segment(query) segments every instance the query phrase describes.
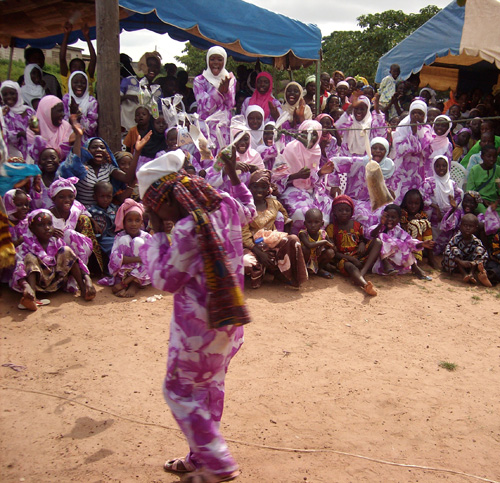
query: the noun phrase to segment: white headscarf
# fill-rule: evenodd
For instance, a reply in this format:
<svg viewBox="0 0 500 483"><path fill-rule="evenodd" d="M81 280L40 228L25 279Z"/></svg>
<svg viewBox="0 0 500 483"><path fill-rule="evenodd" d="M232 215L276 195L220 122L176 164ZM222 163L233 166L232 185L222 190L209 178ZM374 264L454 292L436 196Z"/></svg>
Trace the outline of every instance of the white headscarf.
<svg viewBox="0 0 500 483"><path fill-rule="evenodd" d="M436 187L434 193L435 201L441 210L442 212L446 211L450 208L450 204L449 195L454 196L454 188L453 183L450 176L449 166L449 162L446 156L438 155L433 158L433 178L435 181ZM435 164L439 159L443 159L446 163L447 171L445 175L441 177L436 174L435 168Z"/></svg>
<svg viewBox="0 0 500 483"><path fill-rule="evenodd" d="M436 101L436 93L433 89L428 87L424 87L420 92L419 95L420 97L424 97L422 95L423 92L427 92L429 93L431 97L429 101L430 102L435 103Z"/></svg>
<svg viewBox="0 0 500 483"><path fill-rule="evenodd" d="M74 71L70 76L68 82L68 89L70 97L69 104L71 104L72 97L78 105L80 112L84 115L86 115L90 106L90 102L89 87L88 77L85 72L81 71ZM77 97L74 93L72 87L72 79L77 75L82 75L85 77L87 85L84 93L81 97Z"/></svg>
<svg viewBox="0 0 500 483"><path fill-rule="evenodd" d="M408 126L411 122L410 114L414 110L420 110L424 112L424 124L427 120L427 104L422 100L416 99L411 103L408 116L401 120L396 129L395 135L397 139L402 139L411 135L412 131L410 126ZM419 125L418 129L422 128Z"/></svg>
<svg viewBox="0 0 500 483"><path fill-rule="evenodd" d="M6 80L2 82L0 91L6 88L10 88L16 90L18 96L16 104L12 107L8 110L16 114L23 114L26 110L28 106L24 105L22 93L21 88L18 83L10 80Z"/></svg>
<svg viewBox="0 0 500 483"><path fill-rule="evenodd" d="M431 143L432 149L432 153L434 156L446 154L450 142L448 138L448 135L452 128L452 122L450 118L446 115L440 115L435 118L434 125L435 127L435 123L441 120L448 122L448 128L445 134L441 136L438 136L433 127L433 131L432 133L433 139Z"/></svg>
<svg viewBox="0 0 500 483"><path fill-rule="evenodd" d="M26 84L21 87L22 96L25 103L32 107L32 101L35 99L40 99L45 96L45 92L44 88L40 85L35 85L31 79L31 73L33 69L38 69L42 78L43 72L41 68L36 64L29 64L25 67L24 74L24 83Z"/></svg>
<svg viewBox="0 0 500 483"><path fill-rule="evenodd" d="M227 54L224 48L218 46L214 46L207 51L206 58L207 69L204 70L202 75L218 90L220 84L223 79L229 76L229 72L225 68L227 60ZM219 55L224 58L224 62L223 67L218 75L216 76L213 74L209 66L209 60L212 55Z"/></svg>
<svg viewBox="0 0 500 483"><path fill-rule="evenodd" d="M379 165L381 169L384 179L390 178L393 174L395 170L395 165L392 159L388 158L389 148L389 143L386 138L380 137L374 137L370 143L370 147L372 147L376 144L380 144L384 146L385 150L386 150L384 158L380 161ZM365 167L371 159L371 156L366 155L364 158Z"/></svg>
<svg viewBox="0 0 500 483"><path fill-rule="evenodd" d="M262 121L260 127L256 130L250 129L251 141L251 146L253 149L257 149L257 147L263 143L263 132L265 119L263 118L265 117L263 109L257 105L249 105L245 114L247 126L250 128L248 121L248 118L251 112L259 112L262 116Z"/></svg>
<svg viewBox="0 0 500 483"><path fill-rule="evenodd" d="M180 149L168 152L165 154L145 164L137 171L136 176L138 181L140 198L143 198L148 188L156 181L169 174L177 172L182 168L185 160L185 153Z"/></svg>
<svg viewBox="0 0 500 483"><path fill-rule="evenodd" d="M371 127L372 117L370 110L371 104L369 99L365 96L360 96L358 99L359 102L363 102L367 107L367 111L365 116L360 122L355 119L354 112L352 115L353 121L352 128L357 130L347 130L346 138L349 151L352 155L362 155L366 154L366 142L365 137L369 136L370 132L363 130Z"/></svg>

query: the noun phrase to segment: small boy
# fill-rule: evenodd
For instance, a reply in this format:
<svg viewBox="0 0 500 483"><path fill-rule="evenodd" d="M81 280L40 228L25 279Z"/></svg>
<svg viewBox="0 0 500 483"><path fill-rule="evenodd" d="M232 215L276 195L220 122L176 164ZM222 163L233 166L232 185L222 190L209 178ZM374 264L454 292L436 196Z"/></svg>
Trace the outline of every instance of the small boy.
<svg viewBox="0 0 500 483"><path fill-rule="evenodd" d="M463 283L477 284L476 277L484 286L491 287L492 285L488 278L484 266L488 260L488 255L481 241L474 234L478 231L479 223L477 217L470 213L463 216L461 220L459 232L452 237L445 249L442 264L443 270L451 274L456 271L459 271L463 277Z"/></svg>
<svg viewBox="0 0 500 483"><path fill-rule="evenodd" d="M135 144L139 135L140 134L144 135L148 132L150 124L151 115L148 109L143 106L138 106L135 112L135 118L136 126L132 127L127 134L123 141L123 144L126 148L128 152L134 153L135 148Z"/></svg>
<svg viewBox="0 0 500 483"><path fill-rule="evenodd" d="M381 108L385 108L390 102L393 96L396 91L396 82L400 74L400 66L397 64L392 64L390 67L389 75L383 78L380 84L379 91L380 95L379 104Z"/></svg>
<svg viewBox="0 0 500 483"><path fill-rule="evenodd" d="M101 247L103 253L108 259L115 239L115 219L117 208L112 202L113 198L113 187L110 182L100 181L94 186L94 196L97 204L87 208L91 215L97 239ZM104 260L104 266L107 266L107 260Z"/></svg>
<svg viewBox="0 0 500 483"><path fill-rule="evenodd" d="M307 268L310 274L315 274L324 278L333 279L333 273L335 269L331 263L335 256L334 245L323 228L324 223L323 216L320 210L316 209L311 209L306 212L304 224L306 229L299 232L299 236Z"/></svg>

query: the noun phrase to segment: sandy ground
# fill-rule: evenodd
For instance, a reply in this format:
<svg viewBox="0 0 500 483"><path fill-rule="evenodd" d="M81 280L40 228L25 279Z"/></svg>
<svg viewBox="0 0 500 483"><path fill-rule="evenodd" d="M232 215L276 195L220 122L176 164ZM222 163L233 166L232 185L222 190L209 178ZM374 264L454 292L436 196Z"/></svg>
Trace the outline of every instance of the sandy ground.
<svg viewBox="0 0 500 483"><path fill-rule="evenodd" d="M245 344L230 366L222 430L242 471L240 482L467 482L500 480L500 288L468 287L437 272L433 282L420 282L410 276L391 278L371 277L381 295L370 299L339 276L334 280L312 279L299 293L270 283L256 291L246 290L253 321L247 326ZM18 373L9 367L0 367L1 420L0 471L1 482L177 482L178 478L161 470L165 458L186 454L187 446L162 398L161 387L165 367L172 299L170 294L155 303L145 303L146 297L160 292L151 288L141 291L136 301L116 299L107 288L100 287L95 301L87 303L68 294L53 295L51 305L32 313L17 310L18 296L3 289L0 308L1 328L0 364L12 363L26 367ZM451 372L438 366L441 360L456 364L456 370ZM441 468L445 472L419 467Z"/></svg>

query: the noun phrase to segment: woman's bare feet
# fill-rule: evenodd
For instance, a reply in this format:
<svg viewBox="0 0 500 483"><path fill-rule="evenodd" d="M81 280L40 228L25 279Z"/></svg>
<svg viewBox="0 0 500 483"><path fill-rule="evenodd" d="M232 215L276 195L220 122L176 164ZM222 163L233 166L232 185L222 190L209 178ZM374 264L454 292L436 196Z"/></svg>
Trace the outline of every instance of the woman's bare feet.
<svg viewBox="0 0 500 483"><path fill-rule="evenodd" d="M85 275L83 280L84 282L84 290L82 294L84 300L89 301L93 300L95 298L96 294L96 290L89 275Z"/></svg>
<svg viewBox="0 0 500 483"><path fill-rule="evenodd" d="M112 288L112 293L116 295L118 295L118 293L123 292L127 289L127 286L122 283L124 282L117 282Z"/></svg>
<svg viewBox="0 0 500 483"><path fill-rule="evenodd" d="M134 297L138 291L140 287L140 285L138 282L134 281L132 282L131 282L126 290L122 296L128 298Z"/></svg>

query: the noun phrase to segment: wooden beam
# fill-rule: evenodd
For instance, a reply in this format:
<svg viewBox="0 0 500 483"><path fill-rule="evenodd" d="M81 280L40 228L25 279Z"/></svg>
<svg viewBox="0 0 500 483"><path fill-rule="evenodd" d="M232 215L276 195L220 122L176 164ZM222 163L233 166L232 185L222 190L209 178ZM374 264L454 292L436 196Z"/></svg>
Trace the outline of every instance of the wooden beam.
<svg viewBox="0 0 500 483"><path fill-rule="evenodd" d="M121 150L120 91L119 34L119 11L118 0L100 0L95 2L96 16L97 51L97 93L99 105L99 136L105 140L113 151Z"/></svg>

